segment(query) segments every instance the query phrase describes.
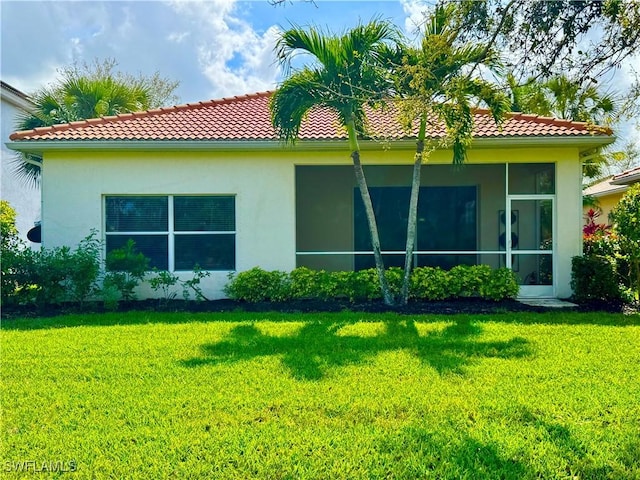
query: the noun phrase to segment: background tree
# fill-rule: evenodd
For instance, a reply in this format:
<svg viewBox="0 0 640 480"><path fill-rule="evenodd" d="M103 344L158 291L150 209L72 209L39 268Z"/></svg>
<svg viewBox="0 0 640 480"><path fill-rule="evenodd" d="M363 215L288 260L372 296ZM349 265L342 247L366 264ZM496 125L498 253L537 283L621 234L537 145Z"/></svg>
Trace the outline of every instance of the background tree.
<svg viewBox="0 0 640 480"><path fill-rule="evenodd" d="M533 74L537 78L549 78L556 75L567 74L576 78L587 78L596 80L612 69L617 68L624 60L637 54L640 43L640 2L624 0L564 0L542 1L520 0L455 0L460 7L458 11L463 34L468 39L481 39L501 51L510 52L511 64L518 77L525 78ZM442 0L440 3L450 3L454 0Z"/></svg>
<svg viewBox="0 0 640 480"><path fill-rule="evenodd" d="M540 81L530 77L525 83L518 83L512 73L506 78L510 91L512 104L511 110L526 113L532 113L545 116L552 116L557 118L606 126L613 122L619 110L618 105L618 100L615 95L604 93L593 83L586 84L579 80L571 80L566 75L555 76L545 81Z"/></svg>
<svg viewBox="0 0 640 480"><path fill-rule="evenodd" d="M291 60L295 55L303 53L310 56L314 62L290 74L275 92L271 100L272 121L280 138L290 143L297 139L302 121L312 108L327 108L336 114L341 125L345 127L348 135L348 144L357 182L364 206L369 227L376 268L384 302L391 305L393 301L385 275L376 220L364 171L361 163L358 137L364 133L366 123L365 106L383 103L391 90L383 64L384 53L389 45L397 42L397 31L387 22L376 20L364 25L359 25L342 35L332 35L311 27L307 29L293 28L283 33L277 43L276 53L279 60L291 73Z"/></svg>
<svg viewBox="0 0 640 480"><path fill-rule="evenodd" d="M169 102L176 103L178 99L174 93L179 83L162 77L157 72L151 76L133 75L116 71L117 63L113 58L102 61L95 60L90 64L76 64L59 70L60 78L30 95L31 100L35 106L33 110L21 114L17 117L16 130L24 130L87 119L161 107ZM42 160L37 154L21 153L17 156L15 170L18 176L29 182L38 183L40 176L40 165Z"/></svg>
<svg viewBox="0 0 640 480"><path fill-rule="evenodd" d="M511 101L511 110L520 112L586 123L593 125L610 127L617 119L620 109L620 101L618 97L612 94L604 93L592 82L582 80L573 80L564 75L555 76L543 81L532 77L520 84L512 73L505 78L510 91ZM598 149L588 153L583 164L583 174L587 177L595 178L601 175L604 169L614 164L620 157L613 154L605 149Z"/></svg>

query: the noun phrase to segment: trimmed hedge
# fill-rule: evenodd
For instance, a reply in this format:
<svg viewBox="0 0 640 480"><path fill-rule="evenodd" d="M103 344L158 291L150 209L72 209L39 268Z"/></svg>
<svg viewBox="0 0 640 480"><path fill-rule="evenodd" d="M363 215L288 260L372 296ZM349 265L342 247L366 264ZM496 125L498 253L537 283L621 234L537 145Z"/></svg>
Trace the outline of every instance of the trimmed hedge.
<svg viewBox="0 0 640 480"><path fill-rule="evenodd" d="M618 302L624 300L624 287L619 284L615 261L612 257L593 255L581 257L572 257L572 273L571 286L574 291L574 300L579 302L590 301L609 301Z"/></svg>
<svg viewBox="0 0 640 480"><path fill-rule="evenodd" d="M278 271L265 271L257 266L247 271L229 275L229 281L223 290L230 299L252 302L272 301L277 302L301 299L323 300L344 299L353 302L377 300L382 298L375 269L333 272L311 270L305 267L298 268L289 273ZM519 290L518 282L513 272L507 268L493 269L486 265L457 266L448 271L435 267L418 267L413 270L410 281L410 298L414 300L441 300L465 297L474 297L498 301L503 299L516 297ZM392 294L398 297L402 284L403 270L393 266L385 272Z"/></svg>

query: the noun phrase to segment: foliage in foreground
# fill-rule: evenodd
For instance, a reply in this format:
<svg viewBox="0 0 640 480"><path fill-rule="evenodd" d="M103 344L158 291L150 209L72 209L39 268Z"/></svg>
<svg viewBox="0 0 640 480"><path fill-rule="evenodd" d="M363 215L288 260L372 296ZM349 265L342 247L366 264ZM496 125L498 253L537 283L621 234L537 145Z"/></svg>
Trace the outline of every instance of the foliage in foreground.
<svg viewBox="0 0 640 480"><path fill-rule="evenodd" d="M625 256L630 268L629 277L629 286L635 290L637 298L640 299L640 184L635 184L629 188L617 205L614 208L611 215L614 223L615 232L619 235L621 254Z"/></svg>
<svg viewBox="0 0 640 480"><path fill-rule="evenodd" d="M298 268L289 273L278 271L267 271L257 267L247 271L230 274L228 283L225 287L225 293L230 299L252 302L272 301L279 302L294 299L313 299L322 300L347 299L351 302L376 300L382 297L375 269L352 271L329 272L324 270L316 271L303 267ZM433 267L418 267L413 270L410 281L410 297L416 300L440 300L463 297L476 297L498 301L503 299L516 297L519 290L517 279L511 270L505 268L493 269L486 265L464 266L460 265L448 271ZM397 297L401 293L403 277L402 269L394 267L386 270L385 274L391 294Z"/></svg>
<svg viewBox="0 0 640 480"><path fill-rule="evenodd" d="M103 245L97 238L94 230L73 249L67 246L34 250L28 248L19 240L15 226L15 213L8 203L3 201L1 215L2 234L0 280L2 305L33 305L42 310L47 306L65 303L76 303L82 307L87 300L102 300L106 309L116 310L120 301L136 300L136 288L144 281L148 281L151 289L162 294L162 300L167 301L176 297L176 287L181 287L184 300L207 300L200 286L200 281L211 274L196 265L190 278L185 281L169 271L150 271L149 258L137 251L134 241L130 239L123 247L109 251L103 263L101 256Z"/></svg>
<svg viewBox="0 0 640 480"><path fill-rule="evenodd" d="M577 301L601 300L614 302L640 300L640 185L634 185L624 195L611 214L612 226L595 222L600 214L591 208L585 217L587 221L583 229L583 257L575 257L572 262L572 286Z"/></svg>
<svg viewBox="0 0 640 480"><path fill-rule="evenodd" d="M47 319L10 321L0 333L3 350L3 420L0 426L3 478L26 478L15 469L24 460L75 462L74 478L179 478L270 479L277 478L516 479L520 480L631 479L640 477L640 318L598 313L505 314L492 316L431 316L365 315L350 312L337 314L297 315L233 313L212 315L140 314L77 315Z"/></svg>

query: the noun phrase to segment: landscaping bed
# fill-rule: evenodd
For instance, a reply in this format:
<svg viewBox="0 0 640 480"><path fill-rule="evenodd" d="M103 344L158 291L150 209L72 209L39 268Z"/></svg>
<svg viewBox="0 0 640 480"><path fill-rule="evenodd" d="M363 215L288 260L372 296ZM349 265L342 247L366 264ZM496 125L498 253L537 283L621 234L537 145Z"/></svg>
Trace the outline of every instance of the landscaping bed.
<svg viewBox="0 0 640 480"><path fill-rule="evenodd" d="M394 312L403 314L488 314L506 312L549 312L549 307L527 305L513 299L507 299L496 301L473 298L460 298L460 299L441 301L413 301L402 307L392 307L385 305L381 300L355 303L346 301L294 300L283 302L257 302L253 303L223 299L209 301L161 300L154 299L120 302L116 311L121 312L137 311L180 312L231 312L236 311L259 312L305 313L350 311L375 313ZM2 319L8 319L23 317L44 317L75 313L104 313L109 311L104 307L102 302L88 302L81 306L75 303L52 305L40 308L30 305L14 305L2 308ZM562 310L585 312L620 312L629 313L638 312L638 305L626 305L614 302L593 301L580 303L577 307L567 307Z"/></svg>

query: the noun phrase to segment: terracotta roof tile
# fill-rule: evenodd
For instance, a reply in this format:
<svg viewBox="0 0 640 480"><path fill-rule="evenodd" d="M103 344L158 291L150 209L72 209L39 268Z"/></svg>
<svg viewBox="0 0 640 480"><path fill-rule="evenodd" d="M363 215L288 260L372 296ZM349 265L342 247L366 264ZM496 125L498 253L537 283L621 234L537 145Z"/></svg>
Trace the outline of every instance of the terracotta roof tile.
<svg viewBox="0 0 640 480"><path fill-rule="evenodd" d="M226 140L258 141L263 140L277 140L276 133L270 122L269 101L272 91L145 111L87 120L18 132L11 135L10 140L201 140L205 141ZM492 138L538 136L588 136L594 133L610 135L610 130L594 129L586 124L519 113L511 114L500 129L496 126L487 110L478 109L474 116L476 137ZM347 137L345 129L340 126L335 113L325 108L318 108L311 111L300 130L299 140L342 139ZM415 137L416 132L407 133L401 127L393 108L369 110L368 115L368 125L371 137L396 139ZM441 125L429 130L429 136L433 138L442 137L445 132Z"/></svg>

